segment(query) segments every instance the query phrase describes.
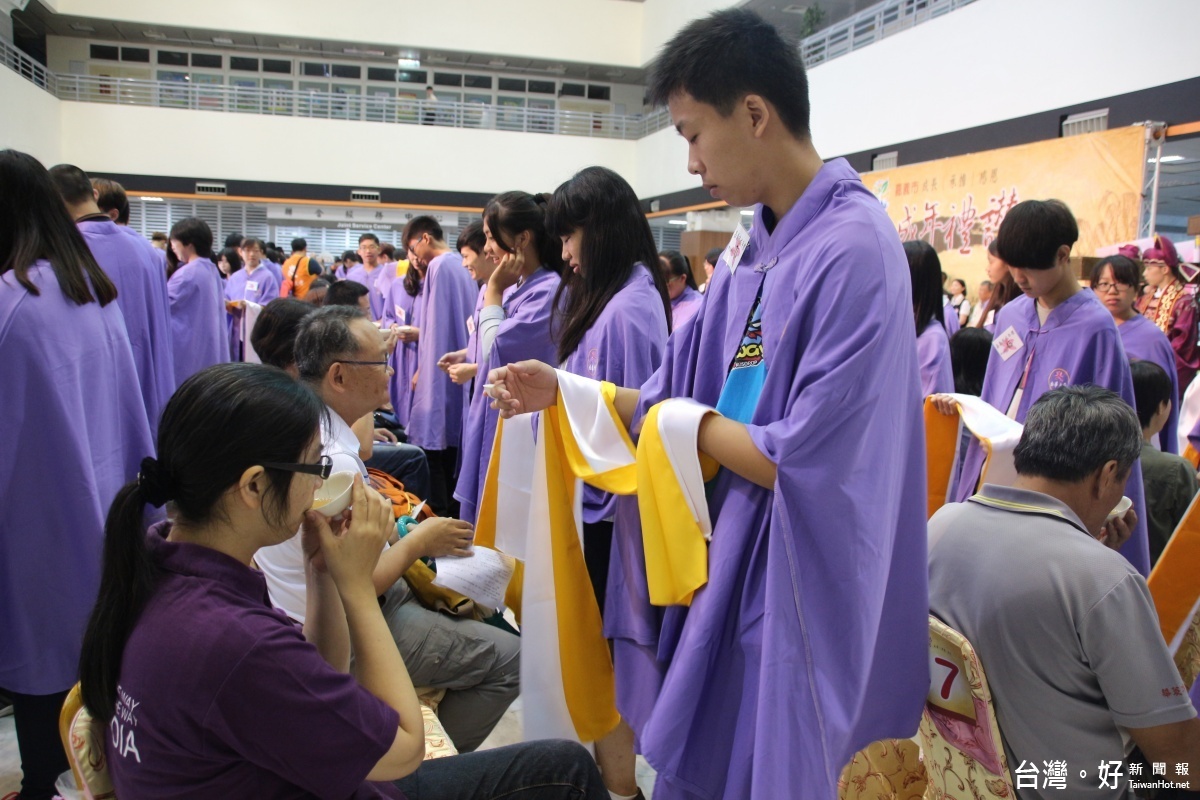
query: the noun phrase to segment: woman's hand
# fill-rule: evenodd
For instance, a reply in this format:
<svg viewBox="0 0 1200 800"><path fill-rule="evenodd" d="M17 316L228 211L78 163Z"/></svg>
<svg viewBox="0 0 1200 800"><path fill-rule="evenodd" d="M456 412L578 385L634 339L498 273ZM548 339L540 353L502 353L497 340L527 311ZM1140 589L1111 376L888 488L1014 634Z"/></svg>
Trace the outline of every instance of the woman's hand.
<svg viewBox="0 0 1200 800"><path fill-rule="evenodd" d="M500 294L505 290L518 282L525 267L525 259L521 252L505 254L490 277L488 284L490 290Z"/></svg>
<svg viewBox="0 0 1200 800"><path fill-rule="evenodd" d="M451 366L448 371L450 379L456 384L463 385L467 383L474 378L478 371L478 365L471 363L459 363Z"/></svg>
<svg viewBox="0 0 1200 800"><path fill-rule="evenodd" d="M402 326L394 329L397 333L399 340L405 343L417 342L419 338L419 328L411 326Z"/></svg>
<svg viewBox="0 0 1200 800"><path fill-rule="evenodd" d="M384 428L373 428L373 441L378 442L389 443L393 444L398 443L398 440L394 433L388 429Z"/></svg>
<svg viewBox="0 0 1200 800"><path fill-rule="evenodd" d="M467 556L472 554L471 548L475 529L470 523L457 519L441 517L432 517L421 522L410 530L405 537L405 541L411 541L415 551L420 557Z"/></svg>
<svg viewBox="0 0 1200 800"><path fill-rule="evenodd" d="M392 506L388 500L364 484L361 475L355 475L352 491L352 510L348 521L344 520L336 533L326 525L314 524L320 544L320 555L340 594L364 587L374 594L372 574L389 536L394 528Z"/></svg>
<svg viewBox="0 0 1200 800"><path fill-rule="evenodd" d="M442 356L437 363L437 366L445 372L451 374L451 366L464 363L466 355L466 350L460 350L447 353Z"/></svg>
<svg viewBox="0 0 1200 800"><path fill-rule="evenodd" d="M957 416L959 413L957 403L950 395L944 394L933 394L930 398L935 408L941 413L948 416Z"/></svg>
<svg viewBox="0 0 1200 800"><path fill-rule="evenodd" d="M539 411L554 405L557 399L558 387L557 373L553 367L537 360L527 360L492 370L488 376L489 387L485 387L485 393L492 398L492 407L498 409L502 418L509 418L517 414Z"/></svg>

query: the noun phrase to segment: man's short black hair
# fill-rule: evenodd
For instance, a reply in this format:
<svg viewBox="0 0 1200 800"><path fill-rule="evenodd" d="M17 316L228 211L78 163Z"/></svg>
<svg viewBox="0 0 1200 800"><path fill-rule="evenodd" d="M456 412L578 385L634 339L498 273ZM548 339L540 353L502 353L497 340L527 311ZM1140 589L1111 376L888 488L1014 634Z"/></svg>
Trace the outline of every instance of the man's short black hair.
<svg viewBox="0 0 1200 800"><path fill-rule="evenodd" d="M233 232L226 237L224 247L227 248L240 248L244 237L243 233L237 232Z"/></svg>
<svg viewBox="0 0 1200 800"><path fill-rule="evenodd" d="M373 233L368 232L360 235L358 242L361 246L362 241L369 240L374 242L378 245L380 241L377 235Z"/></svg>
<svg viewBox="0 0 1200 800"><path fill-rule="evenodd" d="M1050 269L1054 266L1059 248L1064 245L1072 248L1079 236L1078 226L1074 216L1064 202L1053 200L1029 200L1019 203L1009 210L1000 226L996 240L997 256L1011 267L1038 270Z"/></svg>
<svg viewBox="0 0 1200 800"><path fill-rule="evenodd" d="M83 170L76 166L68 164L60 164L50 168L49 173L56 187L66 203L75 205L94 199L94 190L89 177Z"/></svg>
<svg viewBox="0 0 1200 800"><path fill-rule="evenodd" d="M91 182L96 195L96 202L99 208L106 213L115 210L117 214L116 220L117 224L128 225L130 210L127 194L121 184L108 178L98 177L92 177Z"/></svg>
<svg viewBox="0 0 1200 800"><path fill-rule="evenodd" d="M410 241L427 233L436 241L444 241L444 233L442 228L434 217L426 215L421 215L409 220L403 231L402 238L403 245L407 247Z"/></svg>
<svg viewBox="0 0 1200 800"><path fill-rule="evenodd" d="M676 93L684 92L698 101L712 106L723 116L729 116L738 102L748 94L760 95L775 107L784 125L796 138L807 139L810 135L810 112L807 76L796 43L787 41L776 28L754 12L743 9L726 9L690 23L663 47L654 66L649 83L649 99L654 105L665 105Z"/></svg>
<svg viewBox="0 0 1200 800"><path fill-rule="evenodd" d="M326 293L324 302L325 306L340 305L357 307L359 303L359 298L369 293L369 288L356 281L350 280L341 280L330 285Z"/></svg>
<svg viewBox="0 0 1200 800"><path fill-rule="evenodd" d="M296 238L291 241L291 249L293 253L307 250L307 241L303 238Z"/></svg>
<svg viewBox="0 0 1200 800"><path fill-rule="evenodd" d="M1149 427L1152 419L1164 402L1171 400L1174 393L1170 378L1163 368L1154 362L1143 360L1131 360L1131 367L1137 415L1143 430Z"/></svg>
<svg viewBox="0 0 1200 800"><path fill-rule="evenodd" d="M709 264L716 266L720 257L723 252L723 248L712 248L707 253L704 260Z"/></svg>

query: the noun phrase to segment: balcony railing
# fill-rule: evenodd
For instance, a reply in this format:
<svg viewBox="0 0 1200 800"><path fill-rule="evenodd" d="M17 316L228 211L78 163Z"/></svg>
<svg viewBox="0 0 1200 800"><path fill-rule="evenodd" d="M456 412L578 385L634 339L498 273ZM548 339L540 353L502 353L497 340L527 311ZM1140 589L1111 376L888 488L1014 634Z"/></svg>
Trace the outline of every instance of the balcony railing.
<svg viewBox="0 0 1200 800"><path fill-rule="evenodd" d="M616 115L499 104L494 105L418 100L380 95L288 90L52 73L9 42L0 37L0 56L5 66L62 100L281 116L482 129L631 140L642 138L672 125L665 108L637 115ZM974 0L887 0L804 40L799 47L806 66L810 68L968 4Z"/></svg>

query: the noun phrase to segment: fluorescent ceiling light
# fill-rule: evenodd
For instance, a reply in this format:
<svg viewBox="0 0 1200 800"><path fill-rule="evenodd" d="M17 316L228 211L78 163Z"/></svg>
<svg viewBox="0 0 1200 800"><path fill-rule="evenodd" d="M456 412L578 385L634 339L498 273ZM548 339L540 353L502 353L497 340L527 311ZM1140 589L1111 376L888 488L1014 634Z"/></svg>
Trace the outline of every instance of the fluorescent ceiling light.
<svg viewBox="0 0 1200 800"><path fill-rule="evenodd" d="M70 24L70 27L74 30L87 33L94 33L96 29L89 24L78 22Z"/></svg>
<svg viewBox="0 0 1200 800"><path fill-rule="evenodd" d="M279 43L278 48L286 50L294 50L298 51L300 49L300 45L297 43Z"/></svg>
<svg viewBox="0 0 1200 800"><path fill-rule="evenodd" d="M213 37L212 40L214 44L225 45L232 45L234 42L232 38L226 37Z"/></svg>
<svg viewBox="0 0 1200 800"><path fill-rule="evenodd" d="M164 202L164 198L156 196L144 196L140 198L146 202Z"/></svg>
<svg viewBox="0 0 1200 800"><path fill-rule="evenodd" d="M168 37L166 35L160 32L152 31L143 31L143 35L145 38L157 40L164 40Z"/></svg>
<svg viewBox="0 0 1200 800"><path fill-rule="evenodd" d="M1153 164L1156 163L1166 163L1177 162L1185 160L1185 157L1181 155L1168 155L1161 157L1161 159L1150 158L1147 163Z"/></svg>
<svg viewBox="0 0 1200 800"><path fill-rule="evenodd" d="M500 59L493 59L488 62L489 66L496 68L506 67L508 65L506 60Z"/></svg>
<svg viewBox="0 0 1200 800"><path fill-rule="evenodd" d="M742 216L753 216L755 212L753 209L744 209L740 212Z"/></svg>
<svg viewBox="0 0 1200 800"><path fill-rule="evenodd" d="M683 226L685 226L688 224L686 220L668 220L668 224Z"/></svg>

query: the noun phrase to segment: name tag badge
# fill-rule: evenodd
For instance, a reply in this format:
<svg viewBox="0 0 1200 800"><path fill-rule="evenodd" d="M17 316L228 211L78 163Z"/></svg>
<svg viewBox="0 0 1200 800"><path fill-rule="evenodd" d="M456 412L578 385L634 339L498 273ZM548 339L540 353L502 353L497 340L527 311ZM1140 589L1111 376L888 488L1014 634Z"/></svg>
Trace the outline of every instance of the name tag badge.
<svg viewBox="0 0 1200 800"><path fill-rule="evenodd" d="M1014 328L1010 325L1005 331L995 338L992 345L1000 355L1003 361L1006 361L1019 351L1023 346L1023 341L1016 332Z"/></svg>
<svg viewBox="0 0 1200 800"><path fill-rule="evenodd" d="M469 334L473 335L476 330L476 326L475 321L473 315L466 318L466 326Z"/></svg>
<svg viewBox="0 0 1200 800"><path fill-rule="evenodd" d="M735 230L722 256L725 261L729 266L731 275L734 273L742 258L750 241L750 237L745 228L739 225Z"/></svg>
<svg viewBox="0 0 1200 800"><path fill-rule="evenodd" d="M394 308L395 314L400 325L407 325L406 312L400 305L395 305Z"/></svg>
<svg viewBox="0 0 1200 800"><path fill-rule="evenodd" d="M247 292L255 292L259 289L259 285L257 281L247 281L245 288Z"/></svg>

